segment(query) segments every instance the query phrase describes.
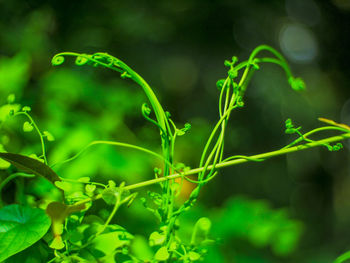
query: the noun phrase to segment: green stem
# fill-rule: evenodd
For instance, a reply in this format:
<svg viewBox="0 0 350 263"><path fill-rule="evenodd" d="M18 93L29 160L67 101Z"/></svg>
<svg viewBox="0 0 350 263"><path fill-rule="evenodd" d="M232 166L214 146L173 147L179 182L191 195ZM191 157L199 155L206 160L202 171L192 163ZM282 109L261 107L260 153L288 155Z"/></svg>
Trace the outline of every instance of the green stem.
<svg viewBox="0 0 350 263"><path fill-rule="evenodd" d="M116 198L118 199L115 204L112 211L106 221L103 226L96 234L94 238L95 238L102 233L103 233L103 232L107 227L110 223L120 206L120 198Z"/></svg>
<svg viewBox="0 0 350 263"><path fill-rule="evenodd" d="M307 149L313 148L319 146L321 146L326 143L330 143L339 141L347 139L350 139L350 133L344 133L344 134L336 136L331 137L310 143L305 144L292 147L286 149L282 149L261 154L250 156L246 158L242 158L224 162L218 163L215 166L217 169L235 165L251 161L254 161L258 159L267 159L272 157L286 154ZM150 180L127 186L125 186L125 190L130 190L150 185L168 180L174 179L179 177L193 175L202 172L204 168L200 167L201 168L197 168L181 173L182 174L177 173L166 177L162 177L155 179ZM206 169L212 169L214 165L209 165Z"/></svg>
<svg viewBox="0 0 350 263"><path fill-rule="evenodd" d="M241 95L243 95L250 79L251 77L251 65L254 61L254 59L256 59L256 62L268 62L277 64L282 67L286 74L288 79L293 76L291 71L286 60L284 58L278 51L266 45L261 45L254 49L249 58L242 76L240 81L238 85L242 88L241 91ZM255 57L262 51L268 51L277 57L277 59L271 58L267 58L257 59Z"/></svg>
<svg viewBox="0 0 350 263"><path fill-rule="evenodd" d="M286 154L316 147L321 146L326 143L332 143L346 139L350 139L350 133L345 133L340 135L331 137L313 142L284 149L278 150L256 155L243 157L241 158L228 161L224 161L215 165L215 168L222 168L232 166L239 164L244 163L251 161L255 161L263 159L267 159L272 157ZM191 175L197 174L203 171L204 167L200 167L182 173L178 173L167 176L154 179L130 185L124 187L123 190L131 190L170 180ZM102 198L102 194L99 194L94 197L85 199L74 204L77 205L100 199ZM206 168L212 169L214 165L210 165Z"/></svg>
<svg viewBox="0 0 350 263"><path fill-rule="evenodd" d="M14 116L19 115L25 115L30 121L34 128L37 132L40 138L41 143L42 153L44 160L45 164L48 164L46 156L46 152L45 148L44 137L40 130L31 116L26 112L18 112L14 114Z"/></svg>
<svg viewBox="0 0 350 263"><path fill-rule="evenodd" d="M117 142L111 141L106 141L100 140L102 141L94 141L85 146L85 147L76 154L70 158L67 159L63 161L56 162L55 164L51 165L51 167L53 167L59 164L63 164L72 161L77 158L85 151L90 147L94 145L102 144L109 145L117 146L122 147L129 148L144 152L151 155L156 157L166 162L168 161L163 157L163 156L152 151L148 149L138 146L126 143ZM170 165L170 162L168 162L168 165Z"/></svg>

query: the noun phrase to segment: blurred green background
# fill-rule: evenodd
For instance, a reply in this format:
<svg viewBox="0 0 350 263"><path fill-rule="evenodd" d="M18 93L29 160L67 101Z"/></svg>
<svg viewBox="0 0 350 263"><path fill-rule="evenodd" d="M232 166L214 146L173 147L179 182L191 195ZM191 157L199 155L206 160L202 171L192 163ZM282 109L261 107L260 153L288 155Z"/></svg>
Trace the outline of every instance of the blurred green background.
<svg viewBox="0 0 350 263"><path fill-rule="evenodd" d="M84 53L106 52L121 59L141 75L152 86L165 109L169 111L179 127L186 122L193 124L190 133L177 140L176 161L197 168L201 151L218 116L217 103L219 93L215 85L217 80L227 76L223 61L235 55L241 60L247 59L253 48L260 44L268 44L280 50L287 58L295 75L304 78L308 90L299 94L290 89L282 71L275 66L265 65L255 75L245 97L245 107L235 112L230 121L225 150L227 155L240 154L250 155L277 149L289 143L294 137L284 134L284 121L289 117L306 131L319 126L318 117L324 117L350 125L350 2L346 0L318 1L312 0L260 1L256 0L216 1L185 0L173 1L50 1L0 0L0 101L5 105L8 94L14 93L19 103L32 107L32 114L41 128L50 131L57 141L47 144L49 164L67 158L93 140L114 140L132 143L160 151L158 131L141 118L141 104L147 100L140 88L133 83L121 80L118 74L104 69L76 66L72 63L53 68L50 61L54 54L64 51ZM350 188L349 143L342 151L330 153L324 147L283 156L261 163L252 163L223 169L218 177L205 187L195 208L180 218L184 232L202 216L208 216L213 222L212 237L219 242L210 248L206 262L307 262L328 263L350 248ZM141 153L104 146L96 146L74 162L57 168L58 174L67 178L92 177L96 181L105 182L109 179L133 183L152 178L153 167L162 165ZM21 130L21 120L3 126L0 139L7 151L27 154L40 152L40 141L34 133L24 134ZM135 235L148 235L154 230L155 222L138 201L129 209L122 209L116 221ZM49 188L43 180L25 180L25 192L35 198L51 199ZM4 191L4 199L8 202L18 202L18 186L12 182Z"/></svg>

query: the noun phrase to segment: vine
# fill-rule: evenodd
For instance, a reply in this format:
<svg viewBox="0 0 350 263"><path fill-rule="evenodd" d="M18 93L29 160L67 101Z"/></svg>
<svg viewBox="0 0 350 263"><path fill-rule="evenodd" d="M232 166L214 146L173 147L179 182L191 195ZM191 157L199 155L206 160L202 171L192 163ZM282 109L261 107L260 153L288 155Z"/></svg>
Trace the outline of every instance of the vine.
<svg viewBox="0 0 350 263"><path fill-rule="evenodd" d="M75 57L75 64L79 66L87 65L107 68L120 73L121 78L132 80L142 88L149 101L150 107L145 102L141 107L141 115L159 131L162 155L153 150L123 142L105 141L93 141L72 157L53 164L49 163L46 154L45 140L54 141L53 135L47 131L41 132L31 116L29 106L16 110L12 107L8 113L9 117L24 116L29 120L23 123L23 130L27 132L36 131L40 138L42 152L40 156L33 159L38 161L32 169L42 169L36 173L47 178L46 172L60 165L66 165L80 157L87 150L101 144L132 149L149 155L163 161L163 169L154 168L155 178L127 186L123 181L118 187L112 179L106 184L90 181L89 176L74 180L61 177L56 180L48 179L64 193L64 202L51 202L46 209L52 223L52 237L49 245L54 251L54 256L50 262L85 262L92 259L83 256L86 251L94 247L102 236L119 232L115 238L119 241L112 254L128 254L130 258L129 262L148 262L137 258L128 250L132 237L126 230L112 223L116 213L123 204L129 206L135 199L138 193L130 191L154 184L161 185L161 192L148 192L148 199L140 198L147 210L154 214L159 223L159 228L149 236L150 246L157 248L151 262L195 262L203 259L206 253L204 247L211 242L210 237L211 221L207 218L200 218L195 225L189 242L182 241L177 234L179 216L194 205L203 186L215 178L222 168L248 162L262 162L276 156L320 146L326 147L330 151L338 151L343 147L340 141L350 138L350 127L324 118L318 119L327 125L302 134L301 127L296 127L289 118L285 123L285 133L298 136L291 143L277 150L250 156L240 155L226 156L224 149L227 127L232 111L244 106L244 94L255 71L259 70L262 64L269 63L279 66L285 73L290 87L297 92L305 89L305 83L300 79L293 76L287 62L279 52L268 46L262 45L253 50L248 60L239 63L236 57L225 61L224 65L228 67L227 76L216 83L220 92L218 106L219 119L212 130L201 154L197 168L190 169L174 162L176 137L185 135L192 127L187 122L182 129L177 127L169 112L165 111L148 83L131 68L119 59L106 53L84 54L65 52L55 55L51 61L54 66L62 65L65 61L65 57ZM93 226L82 225L85 214L97 199L102 199L113 208L106 220ZM195 183L195 187L190 194L188 199L179 206L174 203L181 187L175 180L177 178ZM20 169L28 168L28 164L24 164L25 159L18 155L16 160L5 152L0 157ZM89 234L77 242L69 239L65 233L74 233L81 228L88 229ZM342 133L339 135L319 140L310 139L314 135L331 129ZM17 173L12 174L0 184L0 193L8 182L18 177L33 177L28 173ZM84 185L84 195L70 195L70 187L75 184ZM268 57L257 57L263 52L269 53ZM10 99L8 105L14 104L14 99Z"/></svg>

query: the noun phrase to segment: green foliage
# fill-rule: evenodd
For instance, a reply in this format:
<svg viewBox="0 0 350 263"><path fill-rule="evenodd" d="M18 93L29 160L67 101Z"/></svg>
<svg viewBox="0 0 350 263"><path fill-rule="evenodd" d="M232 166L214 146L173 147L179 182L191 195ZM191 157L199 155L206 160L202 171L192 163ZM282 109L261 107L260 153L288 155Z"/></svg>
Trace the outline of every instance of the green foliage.
<svg viewBox="0 0 350 263"><path fill-rule="evenodd" d="M28 72L30 61L29 55L24 53L20 53L11 59L12 58L2 58L0 62L0 91L2 96L18 92L26 85L28 80L29 80L29 76ZM14 102L14 96L13 99ZM11 103L13 102L8 102Z"/></svg>
<svg viewBox="0 0 350 263"><path fill-rule="evenodd" d="M43 210L35 208L21 206L19 205L9 205L0 209L0 262L11 256L23 250L32 245L39 240L45 235L51 224L50 220Z"/></svg>
<svg viewBox="0 0 350 263"><path fill-rule="evenodd" d="M247 240L257 247L263 247L270 246L275 254L280 255L287 255L291 253L295 250L302 233L302 223L295 220L291 220L285 210L274 210L270 208L268 203L263 201L255 201L244 198L236 198L231 200L227 203L224 211L220 219L221 224L215 224L215 233L220 237L224 239L233 238Z"/></svg>
<svg viewBox="0 0 350 263"><path fill-rule="evenodd" d="M224 65L228 67L227 76L216 83L220 92L219 97L218 120L205 144L203 151L200 155L198 168L192 169L182 162L177 162L175 147L178 137L184 136L191 130L191 124L187 123L179 129L172 119L170 113L164 110L153 90L143 78L121 60L106 53L82 54L67 52L58 54L52 58L52 64L56 66L63 64L68 56L75 58L75 64L79 66L87 65L106 68L117 71L122 79L129 79L142 88L149 102L141 105L141 114L160 136L160 152L128 143L104 140L91 141L99 134L98 125L87 126L82 119L76 118L67 109L67 103L72 104L78 103L82 92L98 97L109 97L101 93L95 93L92 80L84 79L82 83L74 77L74 72L64 71L47 77L53 79L48 90L52 96L60 96L56 104L47 106L47 112L53 115L54 122L48 121L48 126L57 125L69 121L71 125L77 125L77 129L64 139L64 128L59 128L54 137L49 131L41 131L31 115L31 107L15 104L15 95L8 96L7 102L0 110L1 123L9 122L13 117L23 116L26 120L22 124L23 131L28 135L35 134L39 137L41 152L40 156L10 153L5 150L9 145L3 145L0 157L6 162L1 164L7 173L7 177L0 185L0 190L4 189L7 183L18 177L32 177L38 175L46 179L62 191L63 196L45 197L38 203L28 194L24 199L34 207L42 206L52 221L52 231L43 238L47 245L46 252L53 257L50 262L197 262L205 259L207 252L217 241L211 237L213 232L221 238L236 238L249 240L256 247L270 246L275 254L279 256L288 255L295 250L302 231L301 224L295 220L290 219L284 210L274 211L264 203L241 199L237 199L228 204L222 217L222 223L216 224L208 217L202 217L191 224L187 238L180 234L182 226L179 219L194 206L203 187L218 175L219 169L245 162L262 162L272 157L318 146L323 146L332 151L341 149L341 144L332 144L350 137L350 133L346 126L332 122L327 126L315 129L307 133L301 133L301 127L295 127L290 118L286 122L286 134L299 136L293 142L278 150L251 156L239 155L225 157L224 148L228 122L233 110L244 106L243 98L248 85L255 71L259 70L264 63L274 64L282 68L292 89L298 91L305 89L305 83L300 79L293 76L286 61L279 52L268 46L262 45L253 50L248 60L239 63L236 57L225 61ZM160 167L154 169L154 180L140 180L134 184L118 183L106 178L107 183L95 181L94 176L103 169L104 153L121 167L127 162L125 157L117 152L97 149L89 155L89 150L98 145L111 146L132 150L134 156L148 156L154 159L153 166ZM144 208L141 215L151 212L157 222L158 226L141 237L130 233L115 222L117 213L125 206L130 207L138 194L137 189L156 184L161 189L148 191L147 196L140 199ZM326 130L335 130L344 134L319 140L309 139L311 135ZM56 136L59 142L52 152L54 162L48 161L46 154L46 143L54 141ZM112 131L119 126L114 124L119 121L112 118L96 122L108 126L107 130ZM186 183L191 183L193 187L185 200L177 199ZM133 160L127 167L126 175L137 169L137 161ZM125 90L119 101L132 101L131 94ZM110 211L94 208L100 199ZM84 106L93 112L97 107L92 101ZM63 113L49 111L52 106L59 108ZM41 234L34 242L39 239L46 233L47 229L43 228ZM26 248L25 246L5 256L7 257ZM124 106L130 111L134 111L131 103ZM259 56L263 51L271 55L267 57ZM60 178L53 169L61 169ZM85 161L83 165L79 164L84 154ZM70 96L60 91L63 87ZM106 101L115 107L107 98Z"/></svg>

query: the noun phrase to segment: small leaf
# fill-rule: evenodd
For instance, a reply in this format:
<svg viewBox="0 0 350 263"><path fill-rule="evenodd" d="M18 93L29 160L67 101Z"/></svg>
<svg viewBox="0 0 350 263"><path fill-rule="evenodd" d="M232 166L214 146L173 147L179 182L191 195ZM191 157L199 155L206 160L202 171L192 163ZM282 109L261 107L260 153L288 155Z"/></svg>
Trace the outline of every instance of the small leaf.
<svg viewBox="0 0 350 263"><path fill-rule="evenodd" d="M31 110L32 109L28 106L24 106L22 109L22 111L26 112L30 112Z"/></svg>
<svg viewBox="0 0 350 263"><path fill-rule="evenodd" d="M5 169L9 168L11 164L8 162L2 159L0 159L0 169Z"/></svg>
<svg viewBox="0 0 350 263"><path fill-rule="evenodd" d="M7 102L10 104L12 104L15 100L15 95L13 94L9 94L7 98Z"/></svg>
<svg viewBox="0 0 350 263"><path fill-rule="evenodd" d="M161 245L165 242L165 238L166 238L164 234L160 234L160 233L156 231L152 233L151 234L149 238L149 244L151 247L154 246Z"/></svg>
<svg viewBox="0 0 350 263"><path fill-rule="evenodd" d="M44 131L43 133L43 137L44 135L48 141L54 141L55 139L53 135L49 132L48 131Z"/></svg>
<svg viewBox="0 0 350 263"><path fill-rule="evenodd" d="M171 251L175 251L178 247L177 241L176 243L175 241L171 243L169 247L170 252Z"/></svg>
<svg viewBox="0 0 350 263"><path fill-rule="evenodd" d="M54 184L55 181L62 181L59 177L50 167L43 163L30 157L18 154L10 153L0 153L0 158L1 158L10 163L19 169L25 171L26 173L33 174L44 177L52 183Z"/></svg>
<svg viewBox="0 0 350 263"><path fill-rule="evenodd" d="M31 132L33 129L34 128L32 124L30 124L27 120L25 123L24 121L23 127L23 131L26 132Z"/></svg>
<svg viewBox="0 0 350 263"><path fill-rule="evenodd" d="M232 66L232 62L228 61L230 60L225 60L224 62L224 66L228 67Z"/></svg>
<svg viewBox="0 0 350 263"><path fill-rule="evenodd" d="M199 256L201 255L193 251L190 251L188 254L188 256L191 261L195 261L199 260L201 256Z"/></svg>
<svg viewBox="0 0 350 263"><path fill-rule="evenodd" d="M96 187L96 185L89 184L88 183L85 187L86 192L91 193L93 193L95 191Z"/></svg>
<svg viewBox="0 0 350 263"><path fill-rule="evenodd" d="M155 259L159 261L164 261L168 259L170 255L169 254L168 249L167 251L167 247L164 246L164 247L159 248L155 255Z"/></svg>
<svg viewBox="0 0 350 263"><path fill-rule="evenodd" d="M197 222L198 226L198 229L206 233L208 233L209 232L211 227L211 223L210 219L206 217L204 217L200 218Z"/></svg>
<svg viewBox="0 0 350 263"><path fill-rule="evenodd" d="M0 211L0 262L3 262L7 258L23 250L32 245L44 236L48 230L51 223L49 218L42 209L26 207L15 204L3 207Z"/></svg>
<svg viewBox="0 0 350 263"><path fill-rule="evenodd" d="M115 187L110 187L108 188L103 190L102 194L102 198L108 205L112 205L116 203L117 199L117 195L119 194L118 189Z"/></svg>
<svg viewBox="0 0 350 263"><path fill-rule="evenodd" d="M187 123L183 126L185 127L179 130L180 129L176 129L176 134L177 136L181 136L185 134L185 133L191 129L191 124Z"/></svg>
<svg viewBox="0 0 350 263"><path fill-rule="evenodd" d="M108 182L108 186L112 188L115 187L116 187L116 183L112 180L109 180Z"/></svg>
<svg viewBox="0 0 350 263"><path fill-rule="evenodd" d="M117 248L121 248L130 245L131 241L134 237L122 228L120 226L119 229L114 229L116 230L108 233L105 233L98 236L93 240L92 245L93 248L98 250L102 252L106 255L108 255L114 252Z"/></svg>
<svg viewBox="0 0 350 263"><path fill-rule="evenodd" d="M185 134L185 132L181 130L177 129L176 132L176 133L177 136L181 136Z"/></svg>

